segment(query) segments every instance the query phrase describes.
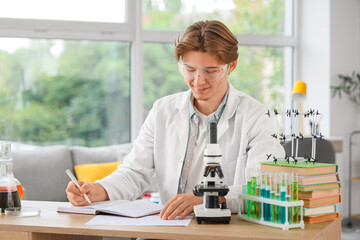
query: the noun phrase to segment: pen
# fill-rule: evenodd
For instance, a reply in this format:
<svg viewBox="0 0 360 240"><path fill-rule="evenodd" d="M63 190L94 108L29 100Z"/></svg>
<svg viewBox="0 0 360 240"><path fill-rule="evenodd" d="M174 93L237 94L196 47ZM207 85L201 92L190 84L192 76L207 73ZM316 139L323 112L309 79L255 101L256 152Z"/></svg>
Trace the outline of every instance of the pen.
<svg viewBox="0 0 360 240"><path fill-rule="evenodd" d="M76 178L73 174L68 168L66 171L67 174L75 185L76 185L77 188L80 189L80 185L78 183ZM84 193L84 198L86 199L89 204L91 204L91 202L87 195L85 194Z"/></svg>

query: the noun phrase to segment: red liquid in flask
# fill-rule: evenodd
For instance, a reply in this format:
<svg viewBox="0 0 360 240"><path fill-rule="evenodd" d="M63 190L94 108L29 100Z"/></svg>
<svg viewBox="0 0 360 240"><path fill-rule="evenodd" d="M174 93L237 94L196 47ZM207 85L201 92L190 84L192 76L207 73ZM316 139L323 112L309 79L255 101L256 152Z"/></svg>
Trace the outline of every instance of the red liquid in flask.
<svg viewBox="0 0 360 240"><path fill-rule="evenodd" d="M11 191L7 191L10 189L2 187L0 189L0 204L1 212L4 212L6 208L22 207L21 206L21 204L18 191L17 190Z"/></svg>

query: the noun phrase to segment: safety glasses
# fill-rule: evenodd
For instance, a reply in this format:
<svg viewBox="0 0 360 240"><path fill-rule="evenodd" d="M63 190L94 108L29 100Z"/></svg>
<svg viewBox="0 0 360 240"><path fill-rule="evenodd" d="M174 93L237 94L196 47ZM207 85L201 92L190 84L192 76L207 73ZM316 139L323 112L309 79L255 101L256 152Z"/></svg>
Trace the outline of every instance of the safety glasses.
<svg viewBox="0 0 360 240"><path fill-rule="evenodd" d="M197 75L199 75L203 80L210 81L216 81L224 77L225 74L228 67L228 64L221 65L217 66L211 66L201 67L193 65L188 64L183 62L182 58L181 56L179 62L178 60L178 65L180 73L186 78L190 80L196 79Z"/></svg>

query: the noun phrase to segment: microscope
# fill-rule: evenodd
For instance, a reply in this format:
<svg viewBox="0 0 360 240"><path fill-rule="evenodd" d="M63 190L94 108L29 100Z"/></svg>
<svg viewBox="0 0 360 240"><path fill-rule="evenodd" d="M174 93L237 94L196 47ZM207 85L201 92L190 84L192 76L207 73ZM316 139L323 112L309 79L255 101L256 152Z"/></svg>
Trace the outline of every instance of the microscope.
<svg viewBox="0 0 360 240"><path fill-rule="evenodd" d="M203 196L203 204L198 205L194 206L194 211L198 224L202 224L202 221L207 222L215 222L224 223L228 224L230 222L231 214L230 210L226 207L226 201L219 205L219 197L225 196L229 192L229 188L220 181L218 180L224 177L220 164L219 164L222 157L222 152L217 142L217 124L213 122L214 123L210 123L210 142L207 146L204 152L204 160L206 164L203 176L204 176L204 181L200 185L196 185L193 190L194 195L199 196Z"/></svg>

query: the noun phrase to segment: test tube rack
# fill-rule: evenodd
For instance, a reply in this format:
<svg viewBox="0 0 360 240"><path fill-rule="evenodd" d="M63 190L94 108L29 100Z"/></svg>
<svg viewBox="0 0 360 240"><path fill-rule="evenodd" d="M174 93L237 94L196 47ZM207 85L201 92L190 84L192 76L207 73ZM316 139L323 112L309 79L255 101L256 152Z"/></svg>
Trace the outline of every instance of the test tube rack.
<svg viewBox="0 0 360 240"><path fill-rule="evenodd" d="M247 221L264 225L274 227L280 228L283 230L288 230L292 228L299 228L304 229L305 225L303 219L303 206L304 204L302 200L296 201L288 201L290 202L261 197L244 194L239 194L238 196L240 200L240 205L243 199L244 200L249 200L259 202L261 205L261 218L259 219L253 218L246 215L248 214L244 214L240 212L238 214L238 219L246 220ZM267 221L264 220L264 203L267 204L277 205L278 206L285 207L285 219L286 219L284 224ZM288 220L289 208L290 207L300 207L300 220L298 224L290 224Z"/></svg>

